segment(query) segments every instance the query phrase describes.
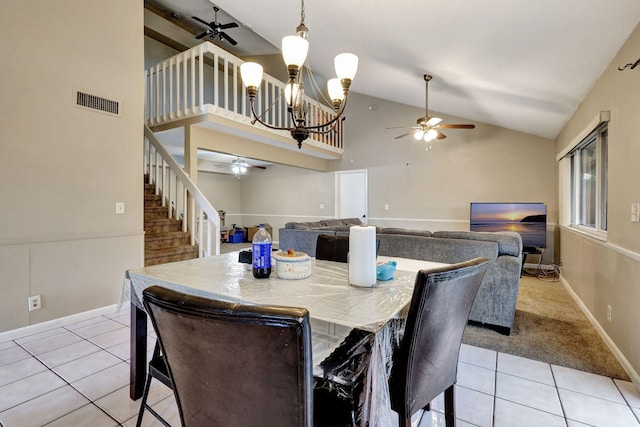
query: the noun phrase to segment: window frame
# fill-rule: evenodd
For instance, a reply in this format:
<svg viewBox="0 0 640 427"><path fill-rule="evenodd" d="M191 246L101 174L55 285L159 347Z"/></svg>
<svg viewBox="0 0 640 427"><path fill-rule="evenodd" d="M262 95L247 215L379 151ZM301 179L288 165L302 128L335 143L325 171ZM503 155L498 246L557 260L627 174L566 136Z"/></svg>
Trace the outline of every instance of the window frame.
<svg viewBox="0 0 640 427"><path fill-rule="evenodd" d="M602 240L607 240L608 170L608 120L600 124L566 154L570 161L570 192L571 206L570 227ZM587 152L595 143L595 173L596 181L593 190L595 199L585 203L588 198L585 188L585 157ZM589 207L593 207L594 225L586 220L587 214L585 209Z"/></svg>

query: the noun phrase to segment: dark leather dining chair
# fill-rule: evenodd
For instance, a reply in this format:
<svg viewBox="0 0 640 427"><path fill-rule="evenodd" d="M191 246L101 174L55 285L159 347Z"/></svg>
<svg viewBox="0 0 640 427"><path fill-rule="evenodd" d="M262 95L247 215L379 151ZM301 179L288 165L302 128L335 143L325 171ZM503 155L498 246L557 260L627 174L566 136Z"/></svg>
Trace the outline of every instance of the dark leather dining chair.
<svg viewBox="0 0 640 427"><path fill-rule="evenodd" d="M465 327L478 289L489 263L486 258L477 258L470 261L418 272L407 318L403 337L399 347L394 356L390 380L391 408L399 414L400 426L411 426L411 415L422 409L429 410L431 401L444 391L446 427L455 426L454 387L456 380L459 352Z"/></svg>
<svg viewBox="0 0 640 427"><path fill-rule="evenodd" d="M346 263L347 261L347 256L349 249L349 236L319 235L317 238L315 258L321 260L325 260Z"/></svg>
<svg viewBox="0 0 640 427"><path fill-rule="evenodd" d="M147 403L149 393L152 379L154 378L158 380L168 387L173 390L173 385L168 373L168 370L161 350L159 341L156 342L151 360L149 361L147 374L136 426L137 427L141 426L145 411L149 411L164 427L172 427L169 423Z"/></svg>
<svg viewBox="0 0 640 427"><path fill-rule="evenodd" d="M316 245L316 253L315 255L316 259L346 263L348 262L349 242L349 236L318 235ZM376 255L380 245L380 240L376 238Z"/></svg>
<svg viewBox="0 0 640 427"><path fill-rule="evenodd" d="M190 295L153 285L143 291L143 303L155 329L172 383L182 425L186 427L232 426L237 427L261 425L267 427L300 426L313 426L311 335L308 311L302 308L240 304Z"/></svg>

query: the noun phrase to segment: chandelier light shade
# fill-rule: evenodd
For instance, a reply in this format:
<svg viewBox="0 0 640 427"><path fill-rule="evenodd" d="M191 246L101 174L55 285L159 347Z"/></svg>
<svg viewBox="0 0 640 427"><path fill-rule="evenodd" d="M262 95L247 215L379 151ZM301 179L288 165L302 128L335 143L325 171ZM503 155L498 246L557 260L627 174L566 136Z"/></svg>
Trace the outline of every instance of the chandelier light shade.
<svg viewBox="0 0 640 427"><path fill-rule="evenodd" d="M337 102L338 107L345 97L340 79L336 78L332 78L327 83L329 96L333 103L335 108Z"/></svg>
<svg viewBox="0 0 640 427"><path fill-rule="evenodd" d="M341 81L347 79L351 81L354 79L357 72L358 64L358 57L351 53L343 53L335 56L334 62L336 74Z"/></svg>
<svg viewBox="0 0 640 427"><path fill-rule="evenodd" d="M308 29L304 24L305 11L304 6L304 0L301 0L301 23L296 29L296 35L287 36L282 39L282 51L283 59L287 67L289 77L286 87L281 95L285 97L287 104L287 112L290 118L291 125L287 127L270 125L261 119L265 112L257 114L255 110L255 99L262 83L263 69L258 63L246 62L241 65L241 77L249 98L253 123L258 122L269 128L279 130L287 130L298 143L298 148L302 148L302 142L308 138L311 133L324 134L334 130L345 109L350 86L357 72L358 64L358 57L352 53L343 53L337 56L334 62L337 78L328 80L328 91L335 114L333 117L327 117L325 123L310 124L307 115L309 111L304 99L304 87L301 71L309 66L304 66L309 48L307 39Z"/></svg>
<svg viewBox="0 0 640 427"><path fill-rule="evenodd" d="M307 40L297 35L292 35L290 36L285 36L282 40L282 51L283 59L288 68L295 66L297 69L303 65L307 56L309 45Z"/></svg>
<svg viewBox="0 0 640 427"><path fill-rule="evenodd" d="M260 64L252 62L244 62L240 68L242 81L248 89L253 87L257 92L257 88L261 85L263 74L263 68Z"/></svg>
<svg viewBox="0 0 640 427"><path fill-rule="evenodd" d="M284 92L285 98L289 106L290 105L297 105L301 102L299 98L301 94L300 85L298 84L286 85Z"/></svg>

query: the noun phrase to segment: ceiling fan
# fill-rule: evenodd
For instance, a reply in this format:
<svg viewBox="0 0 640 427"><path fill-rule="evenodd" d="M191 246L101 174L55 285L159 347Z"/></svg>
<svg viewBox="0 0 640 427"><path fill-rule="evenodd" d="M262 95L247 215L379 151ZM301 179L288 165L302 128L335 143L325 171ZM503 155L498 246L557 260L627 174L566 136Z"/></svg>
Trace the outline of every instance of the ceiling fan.
<svg viewBox="0 0 640 427"><path fill-rule="evenodd" d="M443 139L447 136L441 132L440 129L471 129L475 128L475 124L445 124L441 123L442 119L437 117L430 117L428 111L428 85L433 76L426 74L423 76L426 84L425 116L417 119L417 126L411 126L411 130L396 137L393 139L399 139L412 134L416 140L423 140L428 144L426 149L429 150L431 147L431 141L435 139ZM386 129L395 129L406 128L408 127L392 127Z"/></svg>
<svg viewBox="0 0 640 427"><path fill-rule="evenodd" d="M195 37L198 39L202 39L207 37L213 41L216 37L223 41L228 41L231 45L235 45L238 43L235 40L222 30L239 27L237 23L233 22L226 24L220 24L218 21L217 14L220 9L215 6L213 7L214 13L214 21L210 22L207 22L197 17L192 16L193 19L210 27L204 32Z"/></svg>

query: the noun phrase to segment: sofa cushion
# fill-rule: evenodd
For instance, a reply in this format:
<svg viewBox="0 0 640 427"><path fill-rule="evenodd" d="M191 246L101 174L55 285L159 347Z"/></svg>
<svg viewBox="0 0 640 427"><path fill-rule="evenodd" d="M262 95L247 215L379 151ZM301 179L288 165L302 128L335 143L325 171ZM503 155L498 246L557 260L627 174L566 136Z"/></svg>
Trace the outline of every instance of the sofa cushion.
<svg viewBox="0 0 640 427"><path fill-rule="evenodd" d="M360 218L347 218L345 219L341 219L342 225L350 226L351 225L362 225L362 220L361 222Z"/></svg>
<svg viewBox="0 0 640 427"><path fill-rule="evenodd" d="M459 239L451 239L391 234L379 234L377 237L380 241L379 255L448 263L464 262L477 257L485 257L491 261L495 261L498 255L498 245L496 242L482 241L469 241L463 242Z"/></svg>
<svg viewBox="0 0 640 427"><path fill-rule="evenodd" d="M329 219L325 220L321 220L320 222L321 222L323 226L331 226L335 227L338 226L342 226L343 224L342 220L338 219Z"/></svg>
<svg viewBox="0 0 640 427"><path fill-rule="evenodd" d="M522 251L522 244L521 237L518 233L512 232L483 232L461 231L438 231L433 233L433 237L440 238L461 239L496 242L498 245L499 255L506 255L519 256Z"/></svg>
<svg viewBox="0 0 640 427"><path fill-rule="evenodd" d="M288 229L301 229L301 230L318 228L324 226L324 224L320 221L316 221L314 222L289 222L285 224L285 228Z"/></svg>
<svg viewBox="0 0 640 427"><path fill-rule="evenodd" d="M427 230L418 230L399 228L388 227L386 228L381 228L377 229L377 233L382 234L390 234L409 235L413 235L425 237L431 237L432 233Z"/></svg>

